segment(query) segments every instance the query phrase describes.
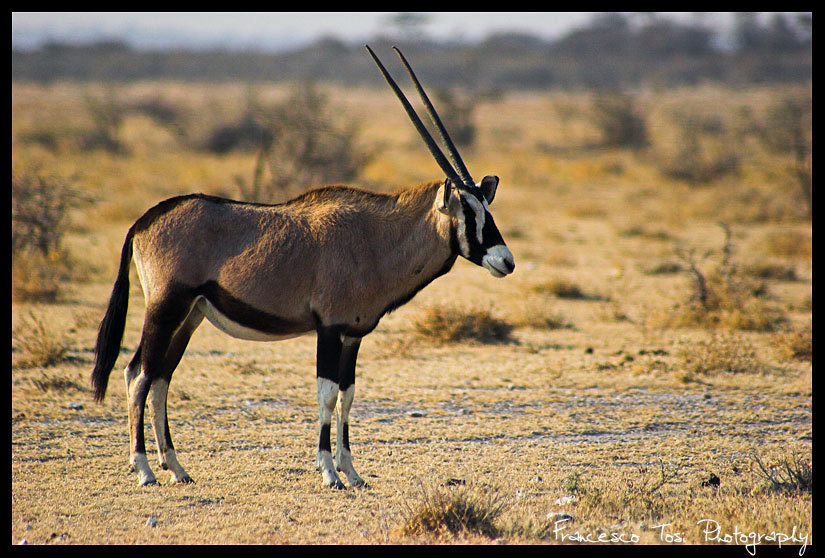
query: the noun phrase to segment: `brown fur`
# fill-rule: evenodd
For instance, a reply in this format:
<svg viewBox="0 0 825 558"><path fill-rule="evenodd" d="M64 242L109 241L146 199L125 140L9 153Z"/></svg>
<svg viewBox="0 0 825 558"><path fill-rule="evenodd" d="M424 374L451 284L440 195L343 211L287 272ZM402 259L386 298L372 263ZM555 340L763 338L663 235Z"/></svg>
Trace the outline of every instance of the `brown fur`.
<svg viewBox="0 0 825 558"><path fill-rule="evenodd" d="M347 325L354 331L370 331L386 311L405 301L440 273L455 258L450 244L450 219L433 208L440 182L430 182L389 195L340 186L317 189L281 205L251 204L198 195L172 198L149 210L134 226L134 253L149 307L162 301L173 284L196 288L213 280L230 295L256 309L314 329L316 319L324 325Z"/></svg>

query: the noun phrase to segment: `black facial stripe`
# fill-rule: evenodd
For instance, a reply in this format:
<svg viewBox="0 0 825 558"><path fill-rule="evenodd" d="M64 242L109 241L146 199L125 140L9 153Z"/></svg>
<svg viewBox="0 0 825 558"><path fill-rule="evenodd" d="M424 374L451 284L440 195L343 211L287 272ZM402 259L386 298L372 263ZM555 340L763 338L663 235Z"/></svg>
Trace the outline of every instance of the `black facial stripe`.
<svg viewBox="0 0 825 558"><path fill-rule="evenodd" d="M462 201L462 208L464 216L465 233L470 253L466 257L472 262L480 265L482 258L486 252L486 249L478 243L477 234L477 225L475 212L468 203Z"/></svg>
<svg viewBox="0 0 825 558"><path fill-rule="evenodd" d="M494 222L492 215L488 212L485 220L482 239L483 238L485 250L497 245L504 245L505 243L502 236Z"/></svg>

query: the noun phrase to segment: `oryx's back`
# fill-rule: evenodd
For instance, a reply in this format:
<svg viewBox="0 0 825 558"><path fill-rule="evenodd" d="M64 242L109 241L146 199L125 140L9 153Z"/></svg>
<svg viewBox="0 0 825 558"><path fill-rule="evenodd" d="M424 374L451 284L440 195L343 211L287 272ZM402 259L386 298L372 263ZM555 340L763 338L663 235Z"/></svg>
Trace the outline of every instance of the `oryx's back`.
<svg viewBox="0 0 825 558"><path fill-rule="evenodd" d="M308 288L305 278L314 274L316 244L312 240L307 221L299 213L286 211L284 207L244 203L198 194L167 199L149 210L134 225L134 254L140 280L148 297L158 294L151 291L184 288L202 289L214 285L249 305L266 311L275 307L284 318L306 321L306 308L292 303L302 298Z"/></svg>

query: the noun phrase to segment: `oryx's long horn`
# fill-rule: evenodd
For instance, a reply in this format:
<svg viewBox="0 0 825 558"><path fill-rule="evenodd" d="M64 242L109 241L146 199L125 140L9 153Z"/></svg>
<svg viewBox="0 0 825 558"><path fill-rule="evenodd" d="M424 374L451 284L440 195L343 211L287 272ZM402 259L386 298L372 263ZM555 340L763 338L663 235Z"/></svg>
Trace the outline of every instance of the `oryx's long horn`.
<svg viewBox="0 0 825 558"><path fill-rule="evenodd" d="M378 58L369 46L365 45L367 50L374 60L385 79L401 102L406 112L438 164L452 182L463 183L463 178L459 176L436 143L413 108L400 89Z"/></svg>
<svg viewBox="0 0 825 558"><path fill-rule="evenodd" d="M405 57L398 48L394 46L393 48L400 58L410 76L421 99L427 109L428 114L437 130L447 150L447 155L452 163L457 173L460 177L464 185L473 185L475 184L463 161L430 100Z"/></svg>

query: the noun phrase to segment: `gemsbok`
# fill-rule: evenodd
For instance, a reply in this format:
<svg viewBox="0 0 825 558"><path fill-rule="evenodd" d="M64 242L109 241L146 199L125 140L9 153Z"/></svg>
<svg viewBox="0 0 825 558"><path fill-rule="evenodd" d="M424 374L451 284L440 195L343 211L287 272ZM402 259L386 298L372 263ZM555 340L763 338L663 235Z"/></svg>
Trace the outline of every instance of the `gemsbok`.
<svg viewBox="0 0 825 558"><path fill-rule="evenodd" d="M191 337L205 317L220 330L236 338L263 341L281 340L314 331L317 335L317 397L320 419L316 464L326 487L345 488L336 471L343 472L350 487L365 486L353 465L349 441L349 413L353 402L356 360L361 339L376 327L381 317L409 301L421 289L450 270L459 255L488 270L494 277L504 277L514 271L514 260L489 212L500 179L486 175L478 184L474 183L424 90L401 52L396 49L447 151L449 162L369 45L367 49L447 178L429 182L387 195L344 186L329 186L312 190L288 202L274 205L241 202L200 194L183 195L162 201L139 218L127 232L108 308L99 328L91 380L96 401L102 401L123 340L128 303L130 261L134 259L145 300L145 316L139 344L125 371L130 439L130 460L142 485L158 484L146 457L143 414L149 397L160 467L171 472L171 482L193 482L176 457L169 429L166 405L169 383ZM334 461L330 440L331 422L336 407L337 441Z"/></svg>

